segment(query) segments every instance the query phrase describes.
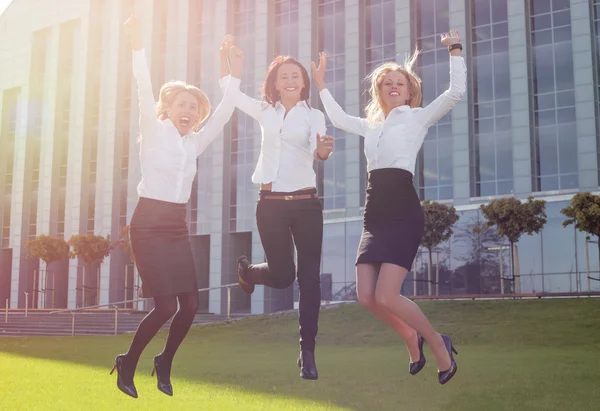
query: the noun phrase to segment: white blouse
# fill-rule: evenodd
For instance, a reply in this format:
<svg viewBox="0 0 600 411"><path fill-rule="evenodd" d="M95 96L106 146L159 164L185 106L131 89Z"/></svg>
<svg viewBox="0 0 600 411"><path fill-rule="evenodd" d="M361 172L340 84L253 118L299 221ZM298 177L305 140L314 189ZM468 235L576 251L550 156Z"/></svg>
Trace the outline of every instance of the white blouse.
<svg viewBox="0 0 600 411"><path fill-rule="evenodd" d="M156 115L156 105L153 94L150 74L144 49L133 52L133 71L137 82L139 99L140 117L139 121L141 133L140 154L141 170L142 178L137 188L138 196L174 203L187 203L190 196L192 183L197 171L196 159L220 133L235 109L234 93L230 91L239 87L240 80L229 76L224 77L220 81L227 86L222 100L203 127L199 132L192 132L183 137L170 119L159 120Z"/></svg>
<svg viewBox="0 0 600 411"><path fill-rule="evenodd" d="M324 115L321 111L310 107L305 101L300 101L286 114L286 108L278 102L274 106L262 101L253 99L243 93L239 88L239 83L230 83L229 88L235 95L235 105L244 112L259 122L262 135L261 150L255 170L252 176L252 182L256 184L265 184L272 183L272 191L283 192L290 192L309 187L316 187L316 176L313 168L314 160L314 153L317 147L316 133L322 136L326 135L326 127ZM224 88L225 84L222 78L220 87Z"/></svg>
<svg viewBox="0 0 600 411"><path fill-rule="evenodd" d="M466 67L462 56L450 56L450 84L448 89L424 108L411 108L407 105L397 107L390 112L385 119L382 114L379 122L373 124L366 119L352 116L345 113L326 88L321 91L320 96L327 114L334 126L347 132L360 135L365 138L364 148L368 171L383 168L398 168L406 170L414 174L415 165L417 156L429 128L450 111L462 98L466 91Z"/></svg>

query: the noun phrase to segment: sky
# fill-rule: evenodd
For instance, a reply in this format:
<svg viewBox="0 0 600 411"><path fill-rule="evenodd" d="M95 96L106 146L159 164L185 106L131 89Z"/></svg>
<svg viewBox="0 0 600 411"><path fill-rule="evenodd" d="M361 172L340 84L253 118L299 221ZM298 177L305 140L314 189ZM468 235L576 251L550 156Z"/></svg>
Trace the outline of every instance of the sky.
<svg viewBox="0 0 600 411"><path fill-rule="evenodd" d="M4 11L13 0L0 0L0 13L1 15Z"/></svg>

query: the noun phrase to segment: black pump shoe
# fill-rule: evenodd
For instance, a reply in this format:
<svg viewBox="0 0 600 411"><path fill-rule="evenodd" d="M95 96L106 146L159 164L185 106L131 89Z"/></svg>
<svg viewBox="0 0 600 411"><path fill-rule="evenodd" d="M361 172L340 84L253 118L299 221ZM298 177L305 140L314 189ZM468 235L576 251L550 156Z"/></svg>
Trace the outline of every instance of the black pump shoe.
<svg viewBox="0 0 600 411"><path fill-rule="evenodd" d="M152 371L151 376L157 375L157 386L158 390L166 394L166 395L173 396L173 390L172 386L170 382L170 367L162 361L161 355L157 355L154 359L154 367Z"/></svg>
<svg viewBox="0 0 600 411"><path fill-rule="evenodd" d="M416 362L410 362L409 367L409 371L411 375L415 375L423 369L426 363L426 359L423 352L424 339L419 333L418 336L418 344L419 348L420 356L419 360Z"/></svg>
<svg viewBox="0 0 600 411"><path fill-rule="evenodd" d="M133 381L129 385L125 384L122 380L122 375L123 361L126 356L125 354L121 354L116 357L114 365L110 373L111 376L116 369L118 375L117 380L117 387L124 393L134 398L138 398L138 394Z"/></svg>
<svg viewBox="0 0 600 411"><path fill-rule="evenodd" d="M438 380L441 385L446 384L455 374L457 370L457 365L453 357L453 353L458 355L457 351L453 346L450 337L446 335L441 335L443 340L450 357L451 363L450 367L447 370L438 372Z"/></svg>

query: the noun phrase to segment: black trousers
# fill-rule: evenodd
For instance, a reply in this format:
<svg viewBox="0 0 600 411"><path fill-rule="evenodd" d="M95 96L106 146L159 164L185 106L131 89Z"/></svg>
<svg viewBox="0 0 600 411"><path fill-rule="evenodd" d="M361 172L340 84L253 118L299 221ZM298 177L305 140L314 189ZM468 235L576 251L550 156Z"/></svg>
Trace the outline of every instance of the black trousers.
<svg viewBox="0 0 600 411"><path fill-rule="evenodd" d="M297 276L299 288L299 314L300 348L314 352L321 298L320 283L320 270L323 234L323 221L322 202L317 198L285 200L263 198L263 191L256 208L257 225L262 244L266 255L267 263L250 265L249 270L249 278L255 283L278 289L284 289L291 286ZM316 190L304 190L285 194L316 194ZM297 255L297 271L294 262L294 245ZM269 193L276 195L280 193Z"/></svg>

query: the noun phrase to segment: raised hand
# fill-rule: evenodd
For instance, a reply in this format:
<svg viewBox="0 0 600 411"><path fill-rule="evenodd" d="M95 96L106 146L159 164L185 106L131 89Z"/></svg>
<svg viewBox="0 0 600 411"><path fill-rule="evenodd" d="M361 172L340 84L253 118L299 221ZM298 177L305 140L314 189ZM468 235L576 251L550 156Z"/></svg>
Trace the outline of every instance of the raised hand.
<svg viewBox="0 0 600 411"><path fill-rule="evenodd" d="M137 18L133 13L124 25L125 32L129 35L130 39L131 46L133 50L139 50L143 48L142 42L141 29Z"/></svg>
<svg viewBox="0 0 600 411"><path fill-rule="evenodd" d="M325 80L324 82L326 67L326 56L324 52L319 53L319 64L318 68L314 61L311 63L313 79L319 90L320 91L325 88Z"/></svg>
<svg viewBox="0 0 600 411"><path fill-rule="evenodd" d="M328 159L333 150L333 146L334 138L331 136L321 136L318 132L316 136L317 140L317 144L316 155L320 160L324 160Z"/></svg>
<svg viewBox="0 0 600 411"><path fill-rule="evenodd" d="M223 39L220 48L220 55L223 57L227 57L229 52L230 48L235 45L234 36L230 34L227 34Z"/></svg>
<svg viewBox="0 0 600 411"><path fill-rule="evenodd" d="M231 66L231 75L237 78L241 78L242 69L243 61L243 52L234 44L229 47L228 52L228 56Z"/></svg>
<svg viewBox="0 0 600 411"><path fill-rule="evenodd" d="M449 46L453 44L460 43L460 38L459 34L457 30L451 30L447 33L445 33L441 34L441 41L445 46Z"/></svg>

